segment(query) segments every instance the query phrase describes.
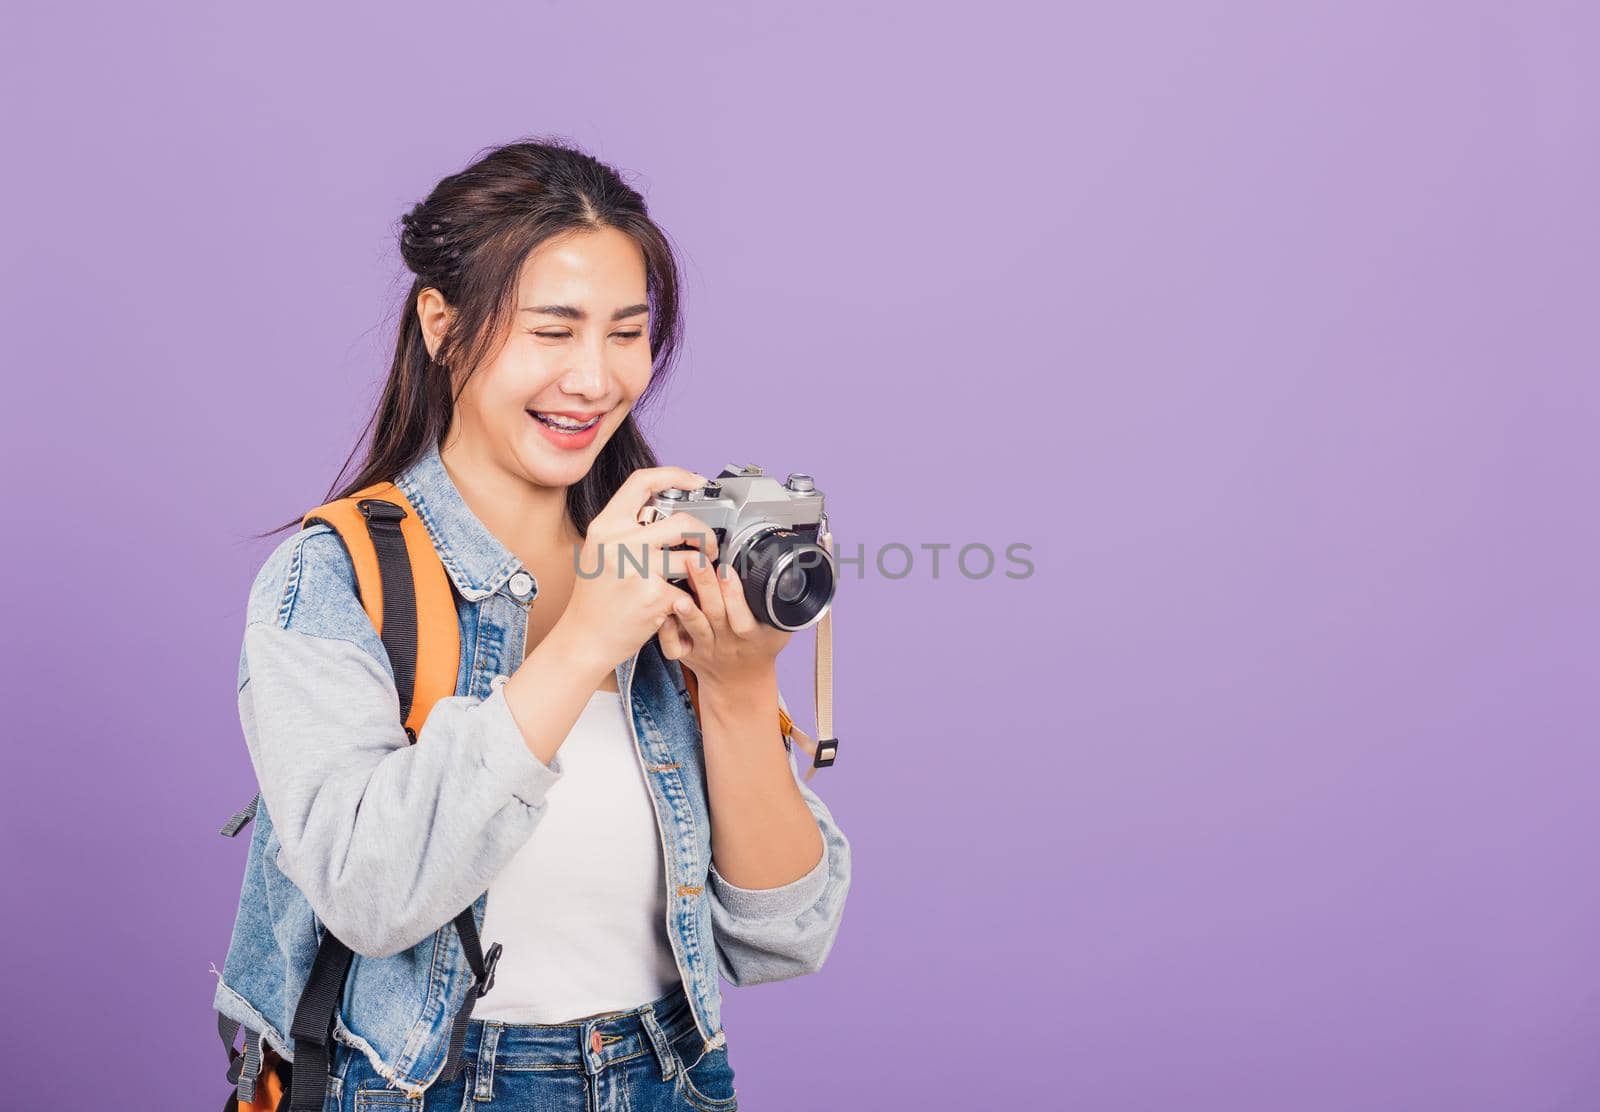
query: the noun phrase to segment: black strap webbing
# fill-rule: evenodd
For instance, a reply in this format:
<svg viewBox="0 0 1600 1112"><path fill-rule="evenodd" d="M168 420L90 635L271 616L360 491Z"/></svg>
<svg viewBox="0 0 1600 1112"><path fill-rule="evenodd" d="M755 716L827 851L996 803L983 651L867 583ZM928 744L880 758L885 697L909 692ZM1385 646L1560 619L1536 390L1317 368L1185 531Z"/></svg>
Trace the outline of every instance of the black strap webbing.
<svg viewBox="0 0 1600 1112"><path fill-rule="evenodd" d="M393 667L402 723L409 717L412 707L417 659L417 615L414 582L401 524L406 510L382 499L365 499L357 504L365 517L378 559L382 600L381 639ZM333 1045L334 1021L353 956L351 951L329 931L325 931L305 989L298 1003L291 1032L295 1048L291 1087L290 1112L322 1112ZM453 920L475 980L453 1022L443 1078L451 1081L460 1073L467 1025L476 1000L489 991L502 946L496 942L484 956L471 905Z"/></svg>
<svg viewBox="0 0 1600 1112"><path fill-rule="evenodd" d="M290 1033L295 1047L290 1096L290 1112L320 1112L324 1107L333 1041L333 1018L340 1001L353 952L329 931L325 931L304 990L298 1002Z"/></svg>
<svg viewBox="0 0 1600 1112"><path fill-rule="evenodd" d="M363 499L358 503L375 548L379 566L382 598L382 624L381 639L392 666L399 699L401 722L408 720L412 708L417 660L418 621L412 569L400 523L407 513L402 507L379 499Z"/></svg>
<svg viewBox="0 0 1600 1112"><path fill-rule="evenodd" d="M474 981L453 1021L448 1052L441 1077L446 1081L453 1081L464 1067L463 1053L468 1024L477 999L486 994L493 985L495 968L502 950L500 942L492 944L486 956L482 951L472 908L470 905L458 915L454 922L469 965L474 975Z"/></svg>
<svg viewBox="0 0 1600 1112"><path fill-rule="evenodd" d="M260 798L259 791L252 800L228 819L219 831L222 836L233 837L237 835L241 829L255 817L259 804Z"/></svg>

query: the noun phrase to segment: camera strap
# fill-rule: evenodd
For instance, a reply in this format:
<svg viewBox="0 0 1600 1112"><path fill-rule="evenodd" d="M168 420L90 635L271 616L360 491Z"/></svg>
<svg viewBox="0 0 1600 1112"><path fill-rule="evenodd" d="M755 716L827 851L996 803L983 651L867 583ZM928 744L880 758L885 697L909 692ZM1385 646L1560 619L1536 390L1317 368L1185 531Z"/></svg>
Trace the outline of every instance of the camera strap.
<svg viewBox="0 0 1600 1112"><path fill-rule="evenodd" d="M833 609L831 605L815 625L814 677L815 719L819 740L813 740L796 725L791 725L790 733L812 757L812 762L803 775L803 781L809 781L817 768L832 766L839 744L833 730L833 682L832 631ZM832 532L824 532L820 538L820 543L831 555L833 551Z"/></svg>
<svg viewBox="0 0 1600 1112"><path fill-rule="evenodd" d="M834 763L838 742L833 732L833 690L832 625L833 609L830 605L815 625L814 662L814 693L817 730L821 740L814 740L795 723L779 692L779 732L800 743L802 748L813 758L803 775L803 781L810 781L817 768L828 767ZM698 680L691 668L683 667L686 691L697 720L699 716ZM831 531L820 534L819 542L831 555L834 551Z"/></svg>

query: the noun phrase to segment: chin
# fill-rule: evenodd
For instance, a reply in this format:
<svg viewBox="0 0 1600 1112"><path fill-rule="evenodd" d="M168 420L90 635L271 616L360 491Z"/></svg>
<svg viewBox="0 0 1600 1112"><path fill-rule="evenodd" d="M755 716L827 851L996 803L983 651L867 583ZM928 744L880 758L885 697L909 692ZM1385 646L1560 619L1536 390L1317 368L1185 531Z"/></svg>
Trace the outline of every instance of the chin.
<svg viewBox="0 0 1600 1112"><path fill-rule="evenodd" d="M524 473L530 481L541 487L567 487L578 483L590 471L596 454L585 452L582 459L550 459L546 454L538 452L521 452L519 457Z"/></svg>
<svg viewBox="0 0 1600 1112"><path fill-rule="evenodd" d="M529 480L543 487L569 487L581 481L589 472L610 438L608 434L605 439L598 439L581 451L565 451L537 442L520 443L517 447L516 456Z"/></svg>

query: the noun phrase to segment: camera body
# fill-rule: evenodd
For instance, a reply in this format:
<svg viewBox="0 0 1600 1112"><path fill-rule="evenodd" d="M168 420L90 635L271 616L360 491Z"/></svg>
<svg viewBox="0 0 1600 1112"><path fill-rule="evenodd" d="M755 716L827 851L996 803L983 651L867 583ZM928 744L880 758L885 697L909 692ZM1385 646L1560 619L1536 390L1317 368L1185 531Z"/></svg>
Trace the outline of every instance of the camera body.
<svg viewBox="0 0 1600 1112"><path fill-rule="evenodd" d="M837 582L837 568L832 554L819 543L827 528L824 498L809 475L794 472L783 483L753 465L730 465L704 486L696 490L670 489L660 492L646 506L641 519L646 522L676 513L688 513L702 521L718 543L717 567L731 564L741 579L747 603L758 620L782 630L801 630L819 621L831 605ZM687 589L684 580L673 581Z"/></svg>

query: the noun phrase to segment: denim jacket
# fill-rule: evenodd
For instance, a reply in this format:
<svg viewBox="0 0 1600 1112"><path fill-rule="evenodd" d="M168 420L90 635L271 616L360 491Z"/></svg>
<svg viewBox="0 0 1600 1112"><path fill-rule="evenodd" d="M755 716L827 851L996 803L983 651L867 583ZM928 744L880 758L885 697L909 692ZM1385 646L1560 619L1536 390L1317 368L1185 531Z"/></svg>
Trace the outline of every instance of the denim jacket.
<svg viewBox="0 0 1600 1112"><path fill-rule="evenodd" d="M548 791L562 774L559 751L547 766L528 749L506 703L502 685L523 659L528 610L539 592L533 576L469 509L442 463L434 445L395 480L427 528L453 584L462 637L456 694L436 703L413 745L407 742L388 656L357 595L353 565L335 531L319 523L288 537L268 557L251 586L238 678L238 708L260 794L232 936L213 1005L292 1061L289 1027L324 930L331 929L355 954L335 1023L335 1039L363 1052L378 1073L415 1098L437 1079L446 1061L451 1024L474 980L451 920L470 903L481 930L491 879L538 828ZM775 889L747 889L727 883L713 866L702 740L678 664L665 660L653 638L616 670L661 839L668 904L666 932L706 1050L725 1044L718 974L739 986L797 977L820 969L837 933L850 880L850 845L825 805L797 775L796 782L824 837L823 856L808 874Z"/></svg>

